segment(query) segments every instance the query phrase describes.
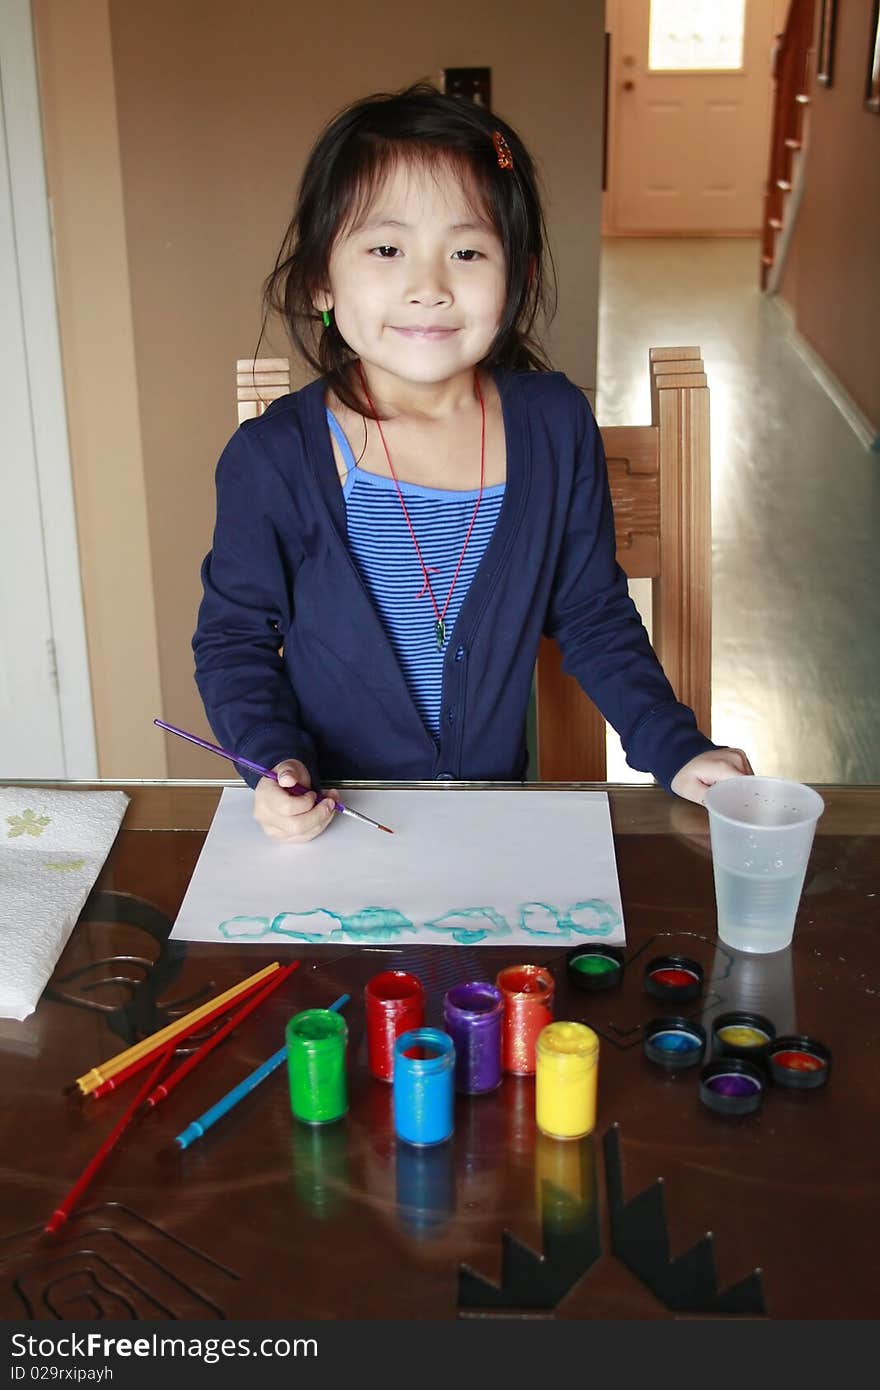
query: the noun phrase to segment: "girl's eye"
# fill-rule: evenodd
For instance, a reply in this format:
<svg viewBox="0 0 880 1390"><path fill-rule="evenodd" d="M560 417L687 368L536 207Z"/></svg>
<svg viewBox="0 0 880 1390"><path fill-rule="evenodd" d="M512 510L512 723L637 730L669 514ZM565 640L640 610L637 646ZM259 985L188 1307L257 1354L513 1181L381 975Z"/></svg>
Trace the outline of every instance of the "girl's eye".
<svg viewBox="0 0 880 1390"><path fill-rule="evenodd" d="M472 249L465 249L454 253L454 257L459 257L469 263L479 258L483 258L483 253Z"/></svg>
<svg viewBox="0 0 880 1390"><path fill-rule="evenodd" d="M394 258L397 248L386 245L377 247L372 249L371 254L376 254L379 258L386 259Z"/></svg>

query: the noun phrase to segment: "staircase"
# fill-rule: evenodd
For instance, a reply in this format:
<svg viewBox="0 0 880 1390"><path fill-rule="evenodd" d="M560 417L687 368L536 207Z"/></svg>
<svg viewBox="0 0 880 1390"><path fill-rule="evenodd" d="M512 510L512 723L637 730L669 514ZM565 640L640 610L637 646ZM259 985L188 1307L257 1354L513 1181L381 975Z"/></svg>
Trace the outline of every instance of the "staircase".
<svg viewBox="0 0 880 1390"><path fill-rule="evenodd" d="M768 174L765 189L761 257L761 288L771 294L778 287L802 192L808 131L810 74L815 0L791 0L784 31L778 38L773 63L774 103Z"/></svg>

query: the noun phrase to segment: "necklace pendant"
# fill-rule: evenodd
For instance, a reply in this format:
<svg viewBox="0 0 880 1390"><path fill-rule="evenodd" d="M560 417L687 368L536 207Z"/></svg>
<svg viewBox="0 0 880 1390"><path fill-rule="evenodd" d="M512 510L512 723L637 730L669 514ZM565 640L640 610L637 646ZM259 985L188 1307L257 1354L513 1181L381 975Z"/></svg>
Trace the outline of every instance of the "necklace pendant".
<svg viewBox="0 0 880 1390"><path fill-rule="evenodd" d="M443 619L439 618L436 622L435 627L435 632L438 651L442 650L445 640L446 634L445 625Z"/></svg>

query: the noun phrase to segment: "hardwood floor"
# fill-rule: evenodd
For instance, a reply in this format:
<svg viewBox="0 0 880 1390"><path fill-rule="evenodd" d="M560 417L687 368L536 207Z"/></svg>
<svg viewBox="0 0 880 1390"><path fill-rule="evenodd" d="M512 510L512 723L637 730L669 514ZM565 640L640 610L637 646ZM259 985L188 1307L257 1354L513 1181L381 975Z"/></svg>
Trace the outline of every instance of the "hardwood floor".
<svg viewBox="0 0 880 1390"><path fill-rule="evenodd" d="M783 310L758 290L758 242L750 240L605 240L601 274L597 415L602 425L650 419L647 355L650 346L698 345L702 350L711 392L713 530L713 738L746 749L757 772L815 783L880 783L880 604L878 598L880 523L880 456L865 449L794 346ZM622 761L609 751L609 777L622 781Z"/></svg>

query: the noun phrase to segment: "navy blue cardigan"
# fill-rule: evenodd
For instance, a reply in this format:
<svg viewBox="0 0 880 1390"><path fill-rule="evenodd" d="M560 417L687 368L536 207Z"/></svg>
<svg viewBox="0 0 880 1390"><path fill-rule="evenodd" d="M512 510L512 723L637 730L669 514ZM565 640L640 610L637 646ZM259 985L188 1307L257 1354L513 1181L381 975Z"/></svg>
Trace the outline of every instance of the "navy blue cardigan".
<svg viewBox="0 0 880 1390"><path fill-rule="evenodd" d="M444 665L439 741L424 726L347 544L346 515L325 414L325 382L320 379L272 404L261 418L244 423L228 443L217 468L217 516L212 549L201 568L204 592L193 642L197 681L212 728L222 744L266 767L293 756L306 763L316 784L349 779L522 779L526 772L526 716L540 633L558 641L565 664L620 735L630 766L653 774L665 787L690 758L715 746L697 729L692 710L677 702L647 638L615 557L614 529L601 436L584 395L561 373L497 372L507 447L507 483L499 519L449 639Z"/></svg>

